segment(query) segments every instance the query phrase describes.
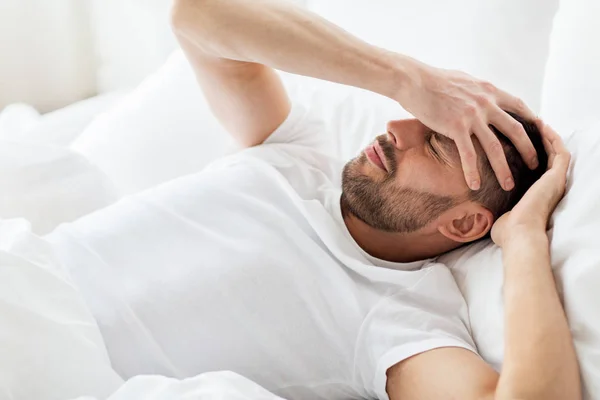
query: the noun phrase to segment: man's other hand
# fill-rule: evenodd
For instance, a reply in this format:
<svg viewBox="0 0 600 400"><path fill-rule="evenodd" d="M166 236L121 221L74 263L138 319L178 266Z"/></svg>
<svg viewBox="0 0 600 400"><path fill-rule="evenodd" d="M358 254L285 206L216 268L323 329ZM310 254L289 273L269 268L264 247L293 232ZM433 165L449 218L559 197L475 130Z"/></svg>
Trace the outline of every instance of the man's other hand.
<svg viewBox="0 0 600 400"><path fill-rule="evenodd" d="M547 124L542 131L545 149L548 155L548 169L545 173L527 192L517 205L512 210L501 217L493 226L491 235L494 242L503 248L512 239L519 240L521 233L530 236L541 233L545 234L548 221L558 203L564 195L566 185L567 173L570 162L571 155L565 147L560 137Z"/></svg>

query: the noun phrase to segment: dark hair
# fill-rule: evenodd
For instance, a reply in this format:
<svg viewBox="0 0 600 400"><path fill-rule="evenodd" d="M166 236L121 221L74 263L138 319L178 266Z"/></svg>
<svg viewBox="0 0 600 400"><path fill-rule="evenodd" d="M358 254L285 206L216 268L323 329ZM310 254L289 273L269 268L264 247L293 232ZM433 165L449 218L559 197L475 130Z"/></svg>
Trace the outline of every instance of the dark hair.
<svg viewBox="0 0 600 400"><path fill-rule="evenodd" d="M531 170L525 163L517 149L508 138L492 125L491 128L501 143L514 179L515 185L514 189L510 191L503 191L487 158L479 156L479 168L481 176L481 190L470 192L470 199L480 203L490 211L496 219L513 208L526 192L542 175L547 170L548 158L543 143L541 135L535 123L527 121L515 114L508 112L517 121L522 124L537 153L539 165L535 170Z"/></svg>

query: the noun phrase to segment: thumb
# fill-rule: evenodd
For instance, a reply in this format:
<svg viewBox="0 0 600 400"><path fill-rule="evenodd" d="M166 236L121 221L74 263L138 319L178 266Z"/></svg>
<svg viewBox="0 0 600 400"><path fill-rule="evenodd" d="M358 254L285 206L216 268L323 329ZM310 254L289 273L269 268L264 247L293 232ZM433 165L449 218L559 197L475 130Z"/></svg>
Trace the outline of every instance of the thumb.
<svg viewBox="0 0 600 400"><path fill-rule="evenodd" d="M503 215L496 221L492 227L491 234L492 241L498 246L502 246L503 241L506 228L507 221L511 211L509 211Z"/></svg>

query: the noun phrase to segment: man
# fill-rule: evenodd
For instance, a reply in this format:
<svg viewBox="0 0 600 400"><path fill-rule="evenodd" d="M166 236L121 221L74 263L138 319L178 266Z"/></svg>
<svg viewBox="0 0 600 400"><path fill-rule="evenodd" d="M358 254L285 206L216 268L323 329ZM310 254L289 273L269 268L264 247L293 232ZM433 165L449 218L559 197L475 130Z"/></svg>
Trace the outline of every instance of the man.
<svg viewBox="0 0 600 400"><path fill-rule="evenodd" d="M533 115L522 103L490 85L464 75L437 70L400 55L369 46L311 13L277 1L219 0L176 0L173 13L173 26L215 114L246 150L214 163L205 170L132 197L55 231L49 238L87 300L103 334L114 368L124 376L157 373L183 378L208 371L233 369L286 399L389 398L394 399L568 399L580 397L578 368L569 332L553 283L544 225L562 194L569 157L556 135L544 128L546 157L533 125L517 123L503 108L531 120ZM275 72L268 66L361 87L396 99L419 120L391 121L384 133L345 167L326 153L326 135L319 120L300 107L292 106ZM469 333L465 304L448 269L426 259L487 235L498 217L512 206L549 163L551 167L509 215L498 222L491 236L505 250L507 332L505 365L501 377L480 359ZM515 148L535 171L528 171ZM538 148L527 137L524 124ZM490 124L505 134L493 133Z"/></svg>

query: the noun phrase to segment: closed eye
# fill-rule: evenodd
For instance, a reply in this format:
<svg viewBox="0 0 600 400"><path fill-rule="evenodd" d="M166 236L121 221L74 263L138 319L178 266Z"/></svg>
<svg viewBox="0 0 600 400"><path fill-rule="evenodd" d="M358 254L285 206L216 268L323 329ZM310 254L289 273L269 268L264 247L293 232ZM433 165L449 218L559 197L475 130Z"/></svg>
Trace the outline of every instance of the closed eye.
<svg viewBox="0 0 600 400"><path fill-rule="evenodd" d="M430 131L429 135L428 140L427 139L429 149L432 154L438 161L443 163L444 162L440 154L436 148L433 142L434 141L435 133Z"/></svg>
<svg viewBox="0 0 600 400"><path fill-rule="evenodd" d="M451 155L453 153L448 147L448 143L444 142L445 138L437 133L432 131L431 131L427 139L428 145L432 154L436 159L440 163L445 166L450 167L454 167L456 166Z"/></svg>

